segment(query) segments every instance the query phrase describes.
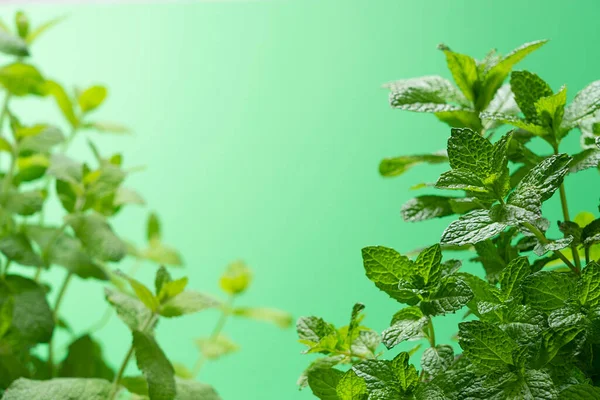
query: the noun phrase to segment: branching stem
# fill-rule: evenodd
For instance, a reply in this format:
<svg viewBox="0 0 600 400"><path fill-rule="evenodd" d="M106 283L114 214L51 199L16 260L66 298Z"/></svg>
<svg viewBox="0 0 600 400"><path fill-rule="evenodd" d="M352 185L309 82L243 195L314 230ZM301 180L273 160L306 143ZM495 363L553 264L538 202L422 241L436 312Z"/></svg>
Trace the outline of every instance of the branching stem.
<svg viewBox="0 0 600 400"><path fill-rule="evenodd" d="M532 233L536 236L540 243L544 244L548 244L549 240L545 237L544 233L532 224L528 222L524 222L523 225ZM558 250L553 250L553 253L563 261L576 275L580 275L580 268L570 262L563 253Z"/></svg>

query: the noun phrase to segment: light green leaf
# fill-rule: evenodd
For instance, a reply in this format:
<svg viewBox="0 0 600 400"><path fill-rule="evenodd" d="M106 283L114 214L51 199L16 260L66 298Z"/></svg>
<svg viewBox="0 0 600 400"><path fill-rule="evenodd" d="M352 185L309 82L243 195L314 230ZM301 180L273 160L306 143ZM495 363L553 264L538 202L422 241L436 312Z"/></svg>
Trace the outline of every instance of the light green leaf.
<svg viewBox="0 0 600 400"><path fill-rule="evenodd" d="M58 128L51 126L40 125L39 133L35 135L26 137L21 140L18 145L18 152L22 154L27 152L42 153L48 152L53 147L63 142L65 138L61 131Z"/></svg>
<svg viewBox="0 0 600 400"><path fill-rule="evenodd" d="M521 196L522 193L532 189L540 195L542 201L549 199L562 183L565 175L568 173L569 164L572 158L565 154L557 154L546 158L530 170L528 174L524 177L507 199L508 203L512 203L511 199L516 196Z"/></svg>
<svg viewBox="0 0 600 400"><path fill-rule="evenodd" d="M40 25L36 28L30 31L27 36L26 39L27 44L30 44L38 38L38 37L49 29L61 22L67 17L62 16L61 17L55 18L44 23Z"/></svg>
<svg viewBox="0 0 600 400"><path fill-rule="evenodd" d="M174 377L174 369L162 350L156 342L154 338L148 334L140 331L133 331L133 344L137 365L144 375L148 384L149 397L153 400L174 400L176 393L176 389Z"/></svg>
<svg viewBox="0 0 600 400"><path fill-rule="evenodd" d="M111 289L105 288L105 295L107 300L115 309L119 318L125 322L131 330L140 330L149 319L151 315L151 311L139 300L129 295Z"/></svg>
<svg viewBox="0 0 600 400"><path fill-rule="evenodd" d="M338 400L336 388L344 374L343 372L332 368L327 369L317 369L313 370L308 373L308 384L315 396L322 400Z"/></svg>
<svg viewBox="0 0 600 400"><path fill-rule="evenodd" d="M492 173L492 166L490 163L494 149L491 143L486 139L477 133L469 129L463 129L455 128L451 130L451 136L448 140L448 156L451 167L455 169L470 171L479 177L484 179Z"/></svg>
<svg viewBox="0 0 600 400"><path fill-rule="evenodd" d="M385 346L390 349L402 342L408 340L416 340L424 337L423 328L428 322L428 318L424 316L421 310L417 307L408 307L401 310L395 314L392 320L391 326L382 332L382 340Z"/></svg>
<svg viewBox="0 0 600 400"><path fill-rule="evenodd" d="M40 96L45 94L45 80L39 71L32 65L17 62L0 68L0 82L10 94L17 96L36 95Z"/></svg>
<svg viewBox="0 0 600 400"><path fill-rule="evenodd" d="M333 325L329 324L322 319L317 317L312 316L310 317L300 317L297 322L296 327L297 332L300 340L314 342L319 342L323 338L335 332Z"/></svg>
<svg viewBox="0 0 600 400"><path fill-rule="evenodd" d="M248 287L252 278L252 274L250 268L242 261L235 261L227 266L226 270L222 275L219 281L221 289L226 293L232 295L237 295L243 293Z"/></svg>
<svg viewBox="0 0 600 400"><path fill-rule="evenodd" d="M176 400L222 400L213 387L207 384L188 379L183 379L176 377L175 380L177 393L175 399Z"/></svg>
<svg viewBox="0 0 600 400"><path fill-rule="evenodd" d="M463 190L478 193L488 194L489 190L483 180L476 174L468 170L456 169L455 169L442 173L435 185L436 188L454 190Z"/></svg>
<svg viewBox="0 0 600 400"><path fill-rule="evenodd" d="M170 299L161 305L158 312L162 316L170 318L199 312L208 308L218 307L220 304L217 300L207 295L194 291L185 291Z"/></svg>
<svg viewBox="0 0 600 400"><path fill-rule="evenodd" d="M148 242L156 239L160 240L161 234L161 229L160 222L157 215L158 214L151 212L148 217L146 230L146 234Z"/></svg>
<svg viewBox="0 0 600 400"><path fill-rule="evenodd" d="M425 77L402 80L389 83L383 86L390 89L390 105L395 108L412 111L421 112L439 112L463 109L467 102L460 92L454 87L450 81L438 76L425 76Z"/></svg>
<svg viewBox="0 0 600 400"><path fill-rule="evenodd" d="M432 195L422 195L410 200L402 206L401 213L405 222L416 222L452 215L454 212L450 202L456 198Z"/></svg>
<svg viewBox="0 0 600 400"><path fill-rule="evenodd" d="M129 204L145 205L146 204L144 199L139 193L132 189L126 188L121 186L117 188L113 203L116 207Z"/></svg>
<svg viewBox="0 0 600 400"><path fill-rule="evenodd" d="M396 376L402 392L409 393L413 391L416 387L418 385L419 379L417 372L414 365L409 364L410 355L406 352L401 352L391 361L392 368Z"/></svg>
<svg viewBox="0 0 600 400"><path fill-rule="evenodd" d="M53 399L60 400L75 399L98 400L106 400L110 393L112 388L111 382L103 379L67 378L56 378L44 381L33 380L22 378L12 383L2 398L4 400L44 400Z"/></svg>
<svg viewBox="0 0 600 400"><path fill-rule="evenodd" d="M512 352L518 348L516 344L508 335L495 325L479 321L468 321L459 324L459 343L469 361L482 371L486 371L491 372L508 370L508 366L513 364Z"/></svg>
<svg viewBox="0 0 600 400"><path fill-rule="evenodd" d="M462 216L457 220L451 223L444 232L441 239L442 244L463 246L461 245L474 244L491 238L503 231L507 226L502 223L492 221L488 210L474 210Z"/></svg>
<svg viewBox="0 0 600 400"><path fill-rule="evenodd" d="M401 280L410 280L415 264L406 257L401 255L392 249L380 246L362 248L363 262L367 277L381 290L385 292L393 298L401 302L406 302L411 303L419 300L414 294L398 288L398 285Z"/></svg>
<svg viewBox="0 0 600 400"><path fill-rule="evenodd" d="M93 110L100 106L104 101L107 95L107 89L103 86L92 86L81 93L78 97L78 101L81 111L85 113Z"/></svg>
<svg viewBox="0 0 600 400"><path fill-rule="evenodd" d="M13 35L5 31L0 30L0 52L10 55L21 57L29 56L29 51L26 42L21 38Z"/></svg>
<svg viewBox="0 0 600 400"><path fill-rule="evenodd" d="M438 345L435 347L430 347L425 350L421 358L421 366L426 373L433 377L443 372L451 365L454 360L454 352L451 346L447 345Z"/></svg>
<svg viewBox="0 0 600 400"><path fill-rule="evenodd" d="M524 295L524 299L525 303L542 310L549 311L562 307L573 291L574 287L574 283L567 274L551 271L539 271L526 278L523 282L521 287Z"/></svg>
<svg viewBox="0 0 600 400"><path fill-rule="evenodd" d="M366 360L354 365L352 368L356 375L364 380L370 397L379 400L391 400L400 398L401 393L396 374L391 362L386 360Z"/></svg>
<svg viewBox="0 0 600 400"><path fill-rule="evenodd" d="M401 175L414 166L422 163L433 164L438 164L447 162L448 159L446 155L442 154L424 154L420 155L409 155L383 159L379 166L379 173L385 177L392 177Z"/></svg>
<svg viewBox="0 0 600 400"><path fill-rule="evenodd" d="M592 115L596 110L600 109L600 80L593 82L577 93L573 100L565 109L563 123L561 128L567 130L571 129L577 125L579 121L580 121L586 117Z"/></svg>
<svg viewBox="0 0 600 400"><path fill-rule="evenodd" d="M421 309L425 315L441 315L457 311L466 305L473 297L473 293L467 284L461 280L453 276L449 276L442 279L439 287L426 299L422 301L420 305Z"/></svg>
<svg viewBox="0 0 600 400"><path fill-rule="evenodd" d="M160 304L157 298L153 294L150 289L140 282L135 279L128 276L120 271L116 271L115 274L120 277L128 281L131 287L134 291L137 297L147 308L153 312L159 311Z"/></svg>
<svg viewBox="0 0 600 400"><path fill-rule="evenodd" d="M358 376L353 370L348 370L342 377L339 381L337 385L336 390L337 395L340 400L361 400L366 398L367 392L367 388L365 383L363 379Z"/></svg>
<svg viewBox="0 0 600 400"><path fill-rule="evenodd" d="M164 266L160 266L158 270L157 271L155 278L155 293L158 297L160 301L161 299L160 293L164 285L170 282L172 282L172 278L171 276ZM186 283L187 285L187 280Z"/></svg>
<svg viewBox="0 0 600 400"><path fill-rule="evenodd" d="M39 190L19 191L13 190L9 190L3 193L0 193L0 204L11 213L18 214L24 216L30 216L40 211L43 207L46 196L46 193Z"/></svg>
<svg viewBox="0 0 600 400"><path fill-rule="evenodd" d="M240 307L233 309L232 314L234 315L261 321L270 322L281 328L288 328L292 323L292 316L288 313L277 309L256 307Z"/></svg>
<svg viewBox="0 0 600 400"><path fill-rule="evenodd" d="M475 101L474 87L478 80L477 66L475 61L472 57L450 51L446 46L441 45L440 47L446 56L447 65L457 85L461 90L467 99L471 101Z"/></svg>
<svg viewBox="0 0 600 400"><path fill-rule="evenodd" d="M66 222L71 226L75 234L92 256L105 261L111 261L116 262L121 260L126 255L127 249L126 244L117 237L110 226L103 217L97 214L79 214L77 215L70 215L66 218Z"/></svg>
<svg viewBox="0 0 600 400"><path fill-rule="evenodd" d="M70 98L62 86L58 83L54 81L47 80L44 85L44 91L45 93L54 97L57 104L63 115L72 127L77 127L79 124L79 120L75 114L72 102Z"/></svg>
<svg viewBox="0 0 600 400"><path fill-rule="evenodd" d="M519 118L515 116L501 113L493 113L483 112L479 114L481 119L487 121L495 121L511 125L518 128L522 129L531 133L538 136L544 136L550 133L547 127L542 126Z"/></svg>
<svg viewBox="0 0 600 400"><path fill-rule="evenodd" d="M544 97L539 98L535 103L535 109L537 113L538 119L543 125L552 127L555 132L558 132L563 118L566 101L566 88L564 85L558 93Z"/></svg>
<svg viewBox="0 0 600 400"><path fill-rule="evenodd" d="M188 283L188 277L178 279L162 283L158 296L159 302L163 303L164 302L178 295L184 291ZM161 265L161 269L165 269Z"/></svg>
<svg viewBox="0 0 600 400"><path fill-rule="evenodd" d="M150 240L150 242L148 247L142 251L141 256L146 259L154 262L158 264L172 266L183 266L183 261L178 251L173 248L166 245L156 239Z"/></svg>
<svg viewBox="0 0 600 400"><path fill-rule="evenodd" d="M431 284L435 285L438 281L441 275L441 267L440 265L442 257L441 247L438 243L432 246L427 248L420 252L415 262L416 267L416 271L423 279L425 285Z"/></svg>
<svg viewBox="0 0 600 400"><path fill-rule="evenodd" d="M215 337L197 339L196 343L202 353L207 359L214 360L220 358L225 355L239 351L239 346L233 342L227 337L223 335L219 335Z"/></svg>
<svg viewBox="0 0 600 400"><path fill-rule="evenodd" d="M87 122L83 124L83 128L89 129L93 129L100 132L104 133L125 134L131 133L130 129L123 125L117 123L104 121L98 121L94 122Z"/></svg>

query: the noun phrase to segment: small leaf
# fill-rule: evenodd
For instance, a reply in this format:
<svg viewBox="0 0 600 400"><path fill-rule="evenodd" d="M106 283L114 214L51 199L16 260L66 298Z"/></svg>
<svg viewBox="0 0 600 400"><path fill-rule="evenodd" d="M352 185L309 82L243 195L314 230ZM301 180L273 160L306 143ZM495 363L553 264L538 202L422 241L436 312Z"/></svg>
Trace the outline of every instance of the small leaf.
<svg viewBox="0 0 600 400"><path fill-rule="evenodd" d="M474 87L478 80L477 68L475 60L472 57L450 51L446 46L441 47L445 54L448 67L457 85L461 90L467 99L475 102Z"/></svg>
<svg viewBox="0 0 600 400"><path fill-rule="evenodd" d="M297 332L300 340L314 342L318 342L324 337L329 335L335 331L334 327L330 324L326 323L322 318L312 316L310 317L300 317L297 322L296 327Z"/></svg>
<svg viewBox="0 0 600 400"><path fill-rule="evenodd" d="M428 323L428 319L423 314L418 307L407 307L395 314L390 327L383 331L382 335L383 343L389 350L405 340L416 340L424 337L423 330L424 326Z"/></svg>
<svg viewBox="0 0 600 400"><path fill-rule="evenodd" d="M249 268L243 261L237 261L228 265L219 282L221 289L226 293L232 295L236 295L244 292L250 284L252 276Z"/></svg>
<svg viewBox="0 0 600 400"><path fill-rule="evenodd" d="M63 142L65 138L61 131L57 127L42 125L38 125L38 133L35 135L24 137L19 143L18 148L18 152L22 154L27 152L42 153L48 152L53 147ZM17 130L17 135L20 133Z"/></svg>
<svg viewBox="0 0 600 400"><path fill-rule="evenodd" d="M454 212L451 202L456 198L432 195L422 195L410 200L402 206L401 213L405 222L416 222L452 215Z"/></svg>
<svg viewBox="0 0 600 400"><path fill-rule="evenodd" d="M491 238L503 231L506 227L506 224L493 221L490 217L488 210L474 210L462 216L457 220L451 223L444 232L441 239L441 244L456 245L461 246L467 244L474 244Z"/></svg>
<svg viewBox="0 0 600 400"><path fill-rule="evenodd" d="M0 31L0 52L10 55L21 57L29 56L29 51L26 42L20 38L13 35L9 33L4 31Z"/></svg>
<svg viewBox="0 0 600 400"><path fill-rule="evenodd" d="M176 280L165 282L162 284L158 296L159 301L162 303L170 299L175 297L180 294L184 291L186 287L188 282L188 278L184 277Z"/></svg>
<svg viewBox="0 0 600 400"><path fill-rule="evenodd" d="M89 335L85 335L78 338L69 345L67 357L62 362L59 369L59 377L66 377L91 378L100 378L112 381L114 377L114 373L110 367L106 364L102 357L102 350L99 344L92 339Z"/></svg>
<svg viewBox="0 0 600 400"><path fill-rule="evenodd" d="M422 163L433 164L438 164L447 162L448 159L446 155L440 154L424 154L422 155L414 155L389 158L382 160L379 166L379 173L385 177L392 177L401 175L414 166Z"/></svg>
<svg viewBox="0 0 600 400"><path fill-rule="evenodd" d="M139 330L143 328L145 323L151 318L151 311L139 300L129 295L120 292L105 288L105 295L107 300L115 309L119 318L125 322L131 330Z"/></svg>
<svg viewBox="0 0 600 400"><path fill-rule="evenodd" d="M225 355L235 352L239 351L239 346L223 335L219 335L215 337L197 339L196 343L202 353L206 358L210 360L214 360L220 358Z"/></svg>
<svg viewBox="0 0 600 400"><path fill-rule="evenodd" d="M177 396L176 394L175 400L221 400L221 397L217 393L213 387L207 384L188 379L183 379L176 377L175 379Z"/></svg>
<svg viewBox="0 0 600 400"><path fill-rule="evenodd" d="M435 284L438 282L441 275L441 267L440 265L442 257L441 247L438 243L432 246L427 248L420 252L415 262L417 272L423 279L425 285L431 284Z"/></svg>
<svg viewBox="0 0 600 400"><path fill-rule="evenodd" d="M133 346L138 368L143 372L148 384L149 397L154 400L171 400L175 399L176 391L174 375L174 369L162 350L158 345L153 337L146 333L139 331L133 331Z"/></svg>
<svg viewBox="0 0 600 400"><path fill-rule="evenodd" d="M441 315L457 311L466 305L473 298L473 293L467 284L461 280L452 276L450 276L443 279L434 293L430 295L427 299L422 301L420 306L424 314L429 315Z"/></svg>
<svg viewBox="0 0 600 400"><path fill-rule="evenodd" d="M17 96L36 95L40 96L45 94L45 81L42 75L33 65L17 62L0 68L0 82L10 94ZM0 35L0 47L2 43L2 39Z"/></svg>
<svg viewBox="0 0 600 400"><path fill-rule="evenodd" d="M389 99L391 107L406 110L420 112L440 112L456 110L462 110L467 101L454 86L447 80L438 76L425 76L425 77L396 81L383 86L391 90Z"/></svg>
<svg viewBox="0 0 600 400"><path fill-rule="evenodd" d="M93 86L83 91L78 97L79 106L84 113L89 112L95 109L101 105L104 101L107 95L107 89L102 86Z"/></svg>
<svg viewBox="0 0 600 400"><path fill-rule="evenodd" d="M72 127L75 127L79 125L79 121L74 111L72 102L70 98L67 94L63 87L55 81L47 80L44 84L44 91L48 94L53 96L57 104L63 115Z"/></svg>
<svg viewBox="0 0 600 400"><path fill-rule="evenodd" d="M292 318L290 314L277 309L249 307L238 307L233 310L232 313L234 315L261 321L270 322L281 328L288 328L292 323Z"/></svg>
<svg viewBox="0 0 600 400"><path fill-rule="evenodd" d="M552 90L549 85L538 76L537 75L527 71L514 71L511 75L511 80L510 82L512 90L515 96L515 100L528 121L534 122L538 121L538 114L536 110L535 104L540 98L550 96L553 94Z"/></svg>
<svg viewBox="0 0 600 400"><path fill-rule="evenodd" d="M111 261L116 262L121 260L126 254L127 248L123 241L117 237L110 226L103 217L97 214L87 214L85 215L71 215L67 217L66 221L74 231L77 238L79 238L91 255L105 261Z"/></svg>
<svg viewBox="0 0 600 400"><path fill-rule="evenodd" d="M5 236L0 239L0 250L8 259L12 260L21 265L39 267L43 266L44 264L41 258L34 250L28 237L22 233L17 233Z"/></svg>
<svg viewBox="0 0 600 400"><path fill-rule="evenodd" d="M406 393L412 392L416 387L419 381L419 378L416 370L414 366L409 363L410 355L405 352L401 352L391 361L392 368L396 376L402 392Z"/></svg>
<svg viewBox="0 0 600 400"><path fill-rule="evenodd" d="M577 93L572 102L565 108L563 124L561 128L568 130L576 126L577 123L584 118L592 114L597 110L600 109L600 81L594 81Z"/></svg>
<svg viewBox="0 0 600 400"><path fill-rule="evenodd" d="M421 359L421 366L426 373L433 377L443 372L451 365L454 360L454 352L451 346L447 345L437 345L439 346L427 348L424 352Z"/></svg>
<svg viewBox="0 0 600 400"><path fill-rule="evenodd" d="M128 282L134 291L137 297L147 308L153 312L158 311L160 304L158 300L147 287L140 282L135 279L128 276L120 271L116 271L115 274L120 277L128 281Z"/></svg>
<svg viewBox="0 0 600 400"><path fill-rule="evenodd" d="M398 283L402 280L409 281L412 274L411 270L414 268L414 263L406 257L401 255L392 249L380 246L368 247L362 249L363 262L367 277L381 290L385 292L393 298L401 302L407 302L407 304L418 302L418 298L413 294L399 288Z"/></svg>
<svg viewBox="0 0 600 400"><path fill-rule="evenodd" d="M148 217L147 224L146 232L147 239L149 242L156 239L160 240L161 235L161 231L160 222L157 215L154 213L150 213Z"/></svg>
<svg viewBox="0 0 600 400"><path fill-rule="evenodd" d="M210 308L218 307L220 303L211 297L195 291L185 291L170 299L160 306L159 313L162 316L170 318L195 313Z"/></svg>
<svg viewBox="0 0 600 400"><path fill-rule="evenodd" d="M141 254L142 257L146 259L154 262L158 264L172 266L183 266L183 261L180 255L177 250L166 245L156 239L150 241L149 245Z"/></svg>
<svg viewBox="0 0 600 400"><path fill-rule="evenodd" d="M46 193L39 190L21 191L9 190L3 193L0 193L0 202L5 208L7 210L12 213L24 216L29 216L41 211L46 197Z"/></svg>
<svg viewBox="0 0 600 400"><path fill-rule="evenodd" d="M163 286L167 283L171 282L172 278L169 273L164 266L161 266L157 271L155 278L155 291L156 295L160 298L160 293Z"/></svg>

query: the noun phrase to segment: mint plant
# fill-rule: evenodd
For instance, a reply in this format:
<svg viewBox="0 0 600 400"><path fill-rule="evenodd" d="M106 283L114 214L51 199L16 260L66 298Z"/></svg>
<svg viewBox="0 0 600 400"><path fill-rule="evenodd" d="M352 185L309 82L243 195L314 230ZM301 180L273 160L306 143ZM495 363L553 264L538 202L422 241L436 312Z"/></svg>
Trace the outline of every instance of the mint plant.
<svg viewBox="0 0 600 400"><path fill-rule="evenodd" d="M567 103L566 86L555 91L535 73L510 70L527 55L543 46L547 41L529 42L503 57L492 51L481 61L440 45L455 83L437 75L388 83L391 107L432 114L451 127L446 151L383 159L378 170L385 177L399 176L418 164L448 164L448 168L434 184L423 184L418 187L452 191L455 195L425 194L408 201L402 208L402 217L409 222L455 216L440 236L440 242L420 251L414 260L382 245L361 250L366 275L380 290L403 306L391 317L390 326L380 334L362 325L363 304L354 305L349 324L339 328L317 317L301 317L296 324L300 342L308 347L305 352L322 354L311 363L298 381L300 387L309 386L316 398L331 400L463 399L600 399L600 219L597 212L581 211L571 220L564 182L581 170L600 167L600 81L592 82ZM455 353L453 345L437 342L434 326L437 317L467 310L456 331L461 352ZM581 151L569 155L561 150L563 139L576 130L581 134ZM480 263L483 268L479 274L464 272L455 254L463 254L462 260ZM559 201L563 212L560 217L544 214L542 204L548 201ZM390 350L407 341L421 341L412 350L397 352L388 357L381 347ZM410 359L424 342L426 347L419 360ZM551 230L551 221L558 219L557 231ZM545 150L537 151L538 142L546 143ZM590 182L590 190L599 186Z"/></svg>
<svg viewBox="0 0 600 400"><path fill-rule="evenodd" d="M183 266L183 261L178 251L164 242L161 224L156 214L150 212L146 224L146 242L143 247L124 240L112 228L111 219L133 205L144 205L144 199L123 183L136 168L127 168L122 154L104 155L94 143L94 134L126 133L127 129L121 125L98 120L94 113L105 101L108 89L98 85L71 91L46 76L30 62L30 48L45 31L60 20L54 20L33 28L24 12L15 15L15 29L0 24L0 51L11 58L8 63L0 68L0 84L5 94L0 116L0 360L0 391L3 400L38 399L148 399L155 400L218 399L217 391L208 385L195 380L206 361L217 359L238 349L237 345L222 332L230 316L266 321L285 328L291 321L289 314L275 309L237 306L238 297L248 289L253 274L242 261L230 264L219 281L225 300L189 288L187 277L172 277L169 268ZM218 311L220 316L210 336L199 338L197 363L188 366L171 362L158 343L154 333L157 323L173 324L175 319L209 309ZM101 320L90 314L89 331L74 333L70 327L71 317L62 312L61 305L69 299L69 283L77 279L88 280L89 292L110 307ZM103 359L104 350L97 340L100 331L114 312L131 330L131 346L119 365L111 365ZM26 121L14 112L12 105L27 96L55 102L64 120L57 124ZM94 156L94 160L78 161L66 155L73 140L86 140ZM146 285L133 277L141 263L157 266L154 285ZM73 337L65 354L57 351L55 339L60 328ZM64 268L64 279L57 287L45 280L49 268ZM43 210L52 205L61 207L65 215L55 221L46 221ZM140 372L132 375L126 373L134 359ZM131 264L127 273L121 271L127 264ZM69 129L65 136L61 124Z"/></svg>

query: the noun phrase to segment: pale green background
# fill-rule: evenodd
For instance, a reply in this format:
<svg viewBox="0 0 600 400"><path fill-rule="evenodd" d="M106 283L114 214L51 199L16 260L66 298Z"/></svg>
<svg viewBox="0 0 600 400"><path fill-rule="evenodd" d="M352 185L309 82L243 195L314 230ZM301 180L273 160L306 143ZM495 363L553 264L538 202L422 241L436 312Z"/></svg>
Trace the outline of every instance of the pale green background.
<svg viewBox="0 0 600 400"><path fill-rule="evenodd" d="M317 314L337 324L346 324L352 304L359 301L367 304L367 324L381 331L398 307L364 277L359 250L366 245L387 245L404 252L436 242L448 219L416 224L403 223L399 214L400 205L417 193L406 190L415 183L433 181L442 168L416 168L401 179L383 180L376 172L381 157L443 149L449 131L432 117L391 110L381 84L389 80L439 73L447 77L444 58L435 46L442 41L460 52L481 56L494 46L504 53L524 42L548 37L552 41L518 67L534 69L556 89L566 82L570 97L587 83L599 78L598 17L598 1L403 1L399 0L321 1L209 2L178 4L59 6L25 6L36 22L68 12L69 18L34 46L34 60L47 75L68 84L86 85L99 82L110 86L110 100L97 117L123 122L135 130L135 137L94 136L103 152L124 150L126 166L148 165L147 170L131 177L129 185L143 193L151 209L158 209L164 223L166 242L177 244L186 259L186 270L174 274L188 274L194 287L218 293L217 278L228 261L243 257L255 270L255 282L239 303L281 307L295 316ZM225 399L309 399L309 391L297 392L294 380L311 358L302 355L293 330L284 331L260 323L236 320L227 325L226 332L242 346L242 352L205 367L200 378L215 385ZM208 332L216 314L208 313L161 323L157 335L171 359L192 365L197 354L192 339ZM62 311L78 332L88 327L105 308L100 285L89 280L73 283ZM123 324L115 318L100 334L111 364L119 364L131 340ZM593 209L597 204L599 185L573 188L597 173L589 171L567 181L568 189L588 197L570 194L571 210ZM121 235L141 242L146 209L129 208L114 223ZM16 110L28 113L34 121L54 117L55 107L49 99L41 106L15 105ZM436 320L440 341L448 341L461 315ZM72 150L79 158L89 154L81 139ZM154 267L147 265L139 276L150 284ZM11 18L14 5L0 8L5 21ZM46 276L56 283L64 274L58 270Z"/></svg>

